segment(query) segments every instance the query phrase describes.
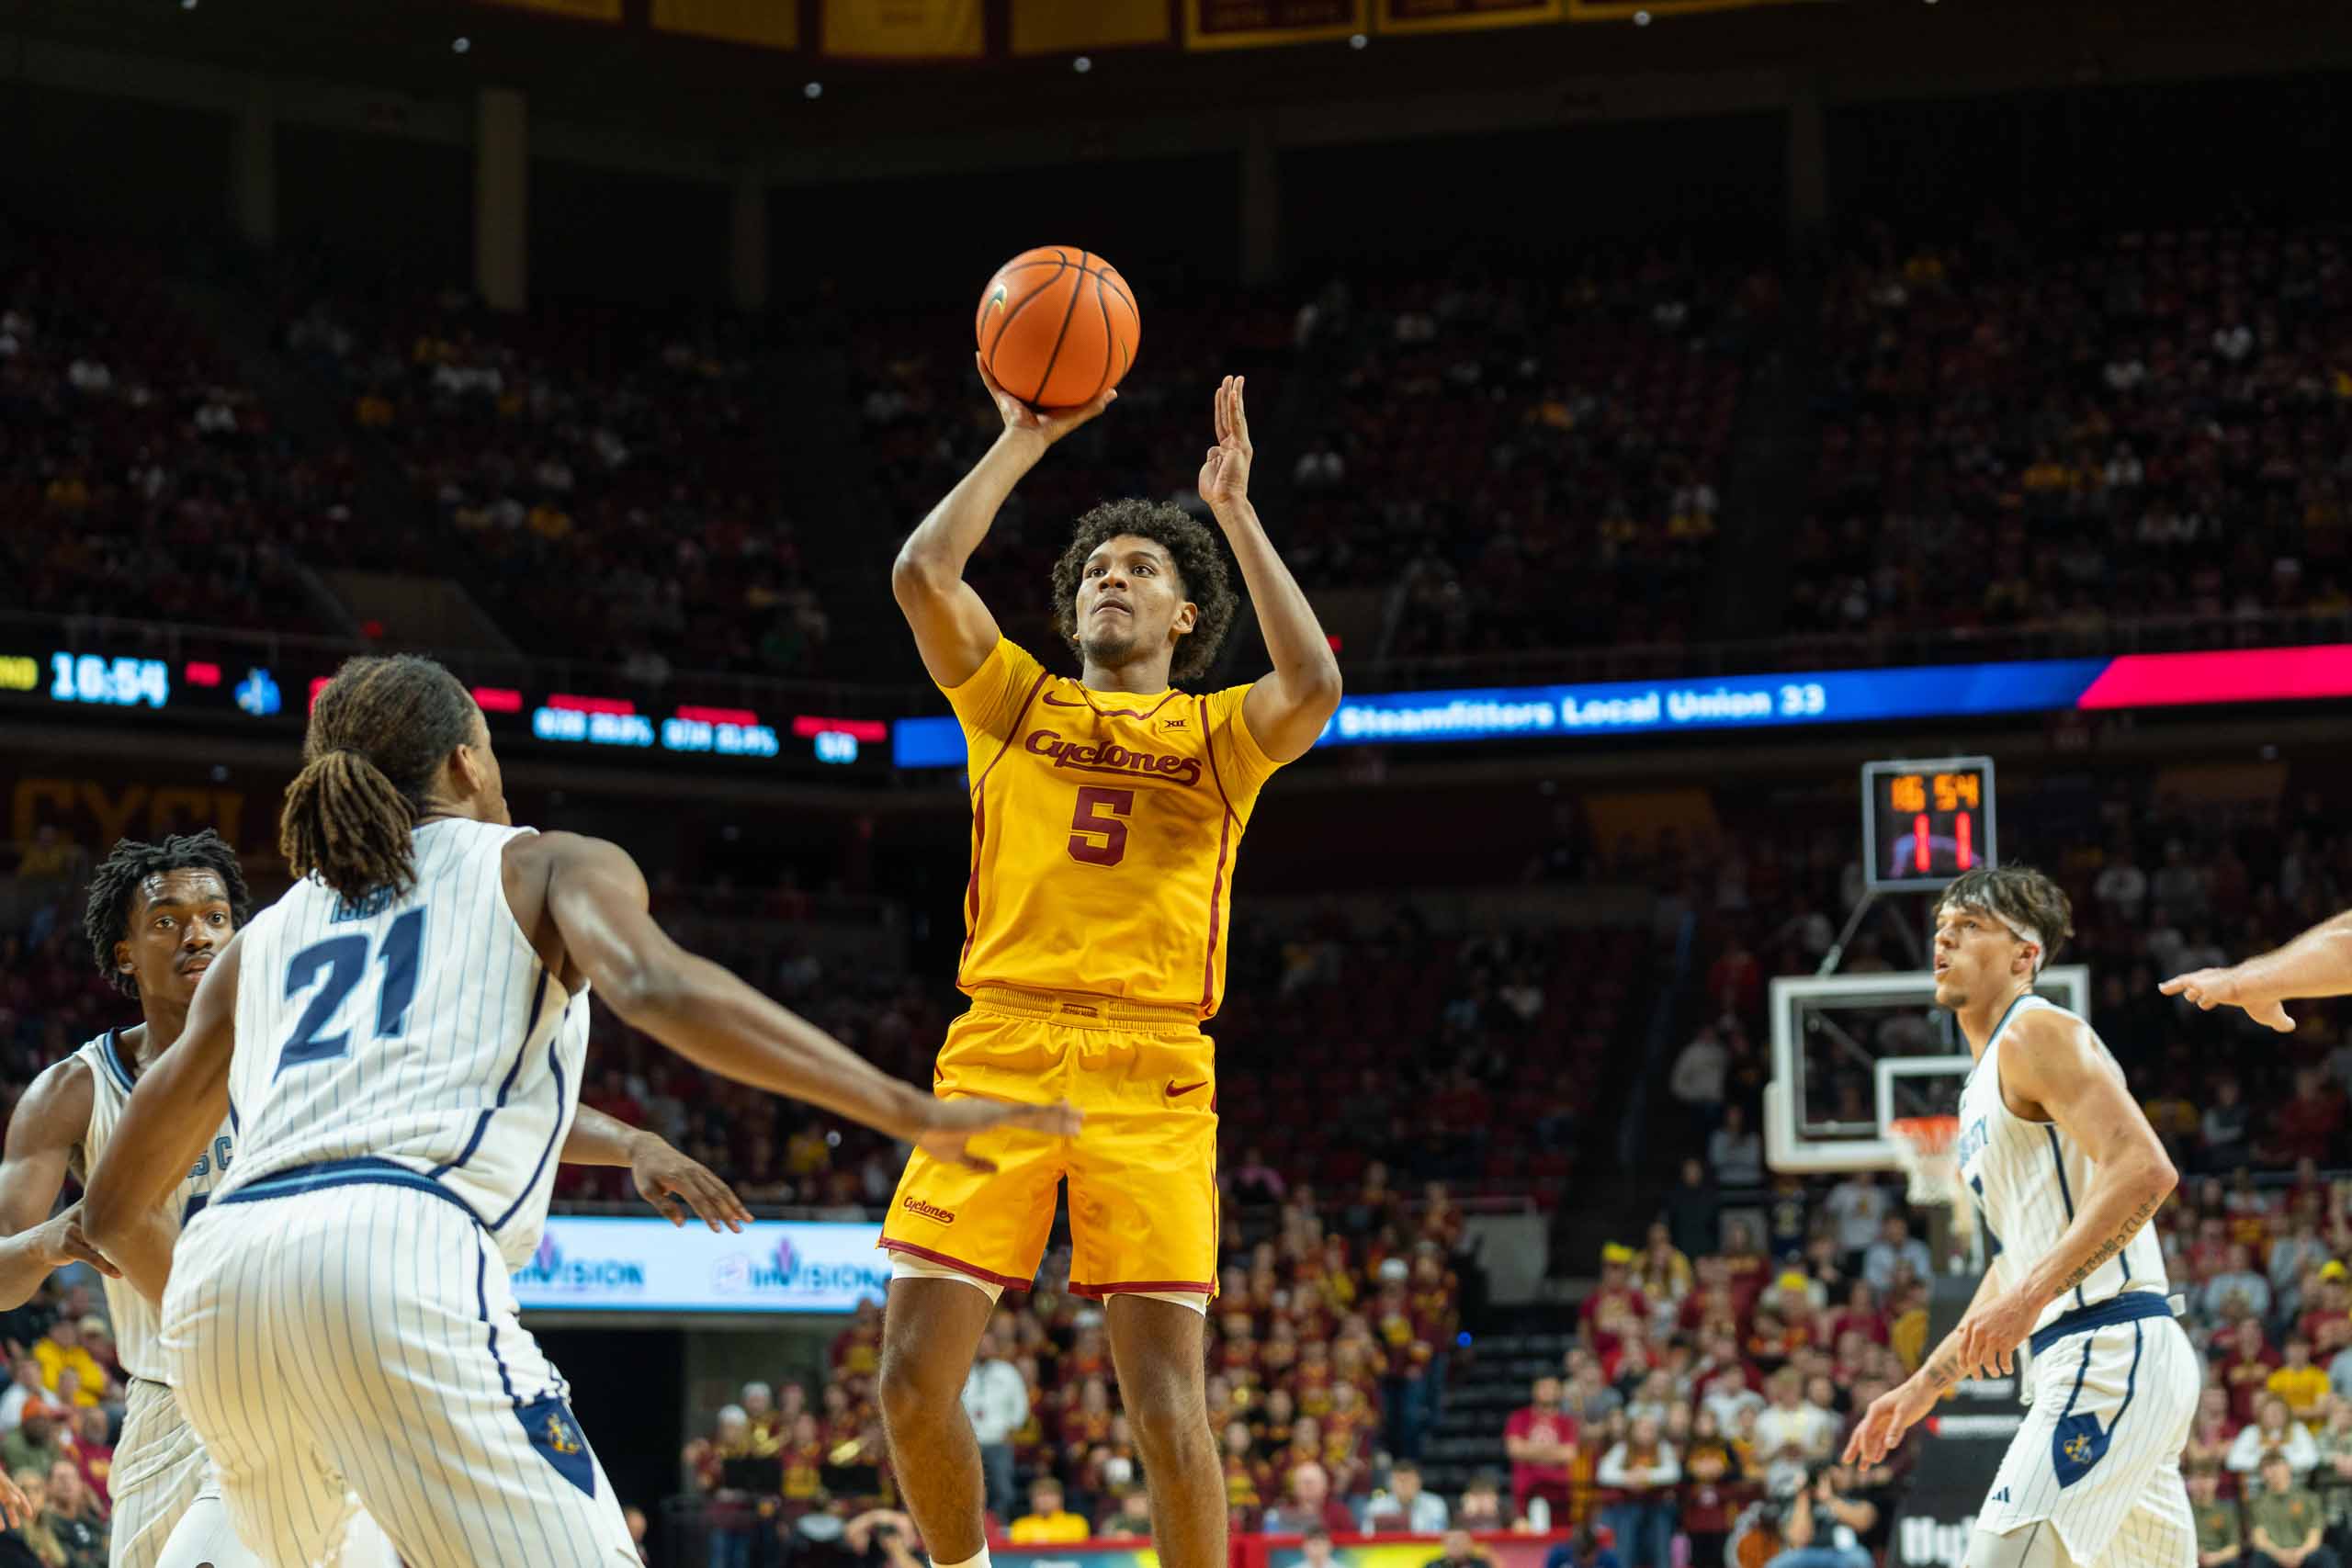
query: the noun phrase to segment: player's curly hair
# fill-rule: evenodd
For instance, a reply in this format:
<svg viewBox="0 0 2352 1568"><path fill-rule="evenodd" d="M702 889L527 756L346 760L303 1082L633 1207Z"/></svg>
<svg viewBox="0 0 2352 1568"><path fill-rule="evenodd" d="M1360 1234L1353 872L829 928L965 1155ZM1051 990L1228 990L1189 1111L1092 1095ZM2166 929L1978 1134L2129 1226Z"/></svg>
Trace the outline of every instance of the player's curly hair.
<svg viewBox="0 0 2352 1568"><path fill-rule="evenodd" d="M348 659L315 700L304 744L305 766L286 791L280 819L280 848L296 876L315 876L347 902L355 903L380 890L398 897L415 883L412 830L424 810L426 791L451 751L471 740L474 704L465 686L437 661L412 655Z"/></svg>
<svg viewBox="0 0 2352 1568"><path fill-rule="evenodd" d="M148 877L178 870L209 871L220 877L227 893L235 927L242 928L251 917L251 899L235 851L209 828L187 835L170 835L158 843L120 840L95 869L89 881L83 930L99 974L122 995L136 998L136 980L118 967L114 949L127 939L134 897Z"/></svg>
<svg viewBox="0 0 2352 1568"><path fill-rule="evenodd" d="M1176 566L1183 596L1198 608L1194 628L1183 637L1171 660L1170 679L1173 683L1201 679L1213 668L1239 605L1225 556L1212 530L1176 507L1136 498L1100 503L1080 517L1069 547L1056 563L1051 575L1055 627L1073 650L1079 648L1076 599L1085 562L1105 540L1125 535L1148 538L1166 549Z"/></svg>
<svg viewBox="0 0 2352 1568"><path fill-rule="evenodd" d="M2030 866L2012 863L1996 867L1980 867L1962 874L1943 888L1936 908L1984 909L2018 927L2031 928L2042 936L2044 946L2037 967L2046 966L2074 932L2070 899L2051 877Z"/></svg>

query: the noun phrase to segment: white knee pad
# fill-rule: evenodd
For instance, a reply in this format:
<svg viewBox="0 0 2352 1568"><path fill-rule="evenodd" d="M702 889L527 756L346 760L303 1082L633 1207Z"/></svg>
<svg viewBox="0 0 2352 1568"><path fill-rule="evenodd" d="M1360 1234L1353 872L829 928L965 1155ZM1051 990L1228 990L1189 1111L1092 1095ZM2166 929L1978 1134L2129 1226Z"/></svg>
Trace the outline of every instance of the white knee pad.
<svg viewBox="0 0 2352 1568"><path fill-rule="evenodd" d="M1981 1528L1973 1531L1964 1568L2076 1568L2059 1531L2047 1521L2038 1521L1998 1534Z"/></svg>

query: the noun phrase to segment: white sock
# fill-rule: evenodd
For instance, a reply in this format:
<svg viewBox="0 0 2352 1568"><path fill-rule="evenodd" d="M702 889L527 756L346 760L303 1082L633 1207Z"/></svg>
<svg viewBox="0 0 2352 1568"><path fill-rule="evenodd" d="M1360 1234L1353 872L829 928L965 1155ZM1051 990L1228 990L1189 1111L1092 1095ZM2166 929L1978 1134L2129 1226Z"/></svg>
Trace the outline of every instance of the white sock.
<svg viewBox="0 0 2352 1568"><path fill-rule="evenodd" d="M933 1568L991 1568L989 1550L984 1544L981 1550L974 1556L956 1562L948 1562L933 1559Z"/></svg>

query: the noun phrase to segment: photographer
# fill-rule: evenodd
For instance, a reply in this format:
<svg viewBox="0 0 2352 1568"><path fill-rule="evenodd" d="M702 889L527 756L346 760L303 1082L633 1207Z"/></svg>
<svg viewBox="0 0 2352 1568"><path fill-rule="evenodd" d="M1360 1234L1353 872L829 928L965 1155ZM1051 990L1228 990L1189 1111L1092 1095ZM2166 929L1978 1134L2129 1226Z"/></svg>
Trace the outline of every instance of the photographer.
<svg viewBox="0 0 2352 1568"><path fill-rule="evenodd" d="M1846 1466L1829 1465L1814 1469L1791 1506L1784 1528L1785 1550L1770 1560L1766 1568L1871 1568L1889 1532L1893 1511L1884 1491L1857 1488L1855 1472Z"/></svg>
<svg viewBox="0 0 2352 1568"><path fill-rule="evenodd" d="M849 1521L842 1530L842 1540L847 1551L872 1568L923 1568L924 1559L918 1554L915 1527L909 1516L893 1510L878 1509L863 1513Z"/></svg>

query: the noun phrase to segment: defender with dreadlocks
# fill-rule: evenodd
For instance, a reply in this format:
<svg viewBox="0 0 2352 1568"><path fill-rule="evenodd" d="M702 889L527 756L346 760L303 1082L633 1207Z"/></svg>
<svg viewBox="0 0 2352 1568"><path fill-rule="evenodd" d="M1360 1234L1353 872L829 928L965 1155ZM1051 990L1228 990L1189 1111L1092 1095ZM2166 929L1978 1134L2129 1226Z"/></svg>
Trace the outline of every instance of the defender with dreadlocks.
<svg viewBox="0 0 2352 1568"><path fill-rule="evenodd" d="M1057 676L1005 637L963 573L1012 487L1058 439L1099 414L1115 393L1072 412L1039 414L1009 395L981 368L1005 428L989 453L905 541L892 581L929 673L944 690L967 739L973 827L960 986L973 1004L951 1027L934 1068L940 1094L1008 1099L1065 1093L1090 1119L1083 1143L1006 1151L993 1174L957 1168L916 1151L887 1216L881 1245L895 1253L880 1379L888 1437L922 1537L941 1568L985 1563L980 1456L958 1396L1001 1288L1027 1288L1040 1261L1066 1177L1074 1243L1070 1289L1104 1301L1113 1356L1153 1504L1155 1545L1170 1568L1224 1568L1227 1510L1203 1385L1204 1310L1215 1289L1217 1234L1214 1049L1201 1028L1221 998L1235 855L1261 787L1277 768L1310 749L1340 699L1339 667L1310 605L1271 544L1247 493L1252 453L1240 379L1222 382L1198 486L1247 581L1273 669L1252 683L1198 695L1172 689L1209 671L1238 606L1216 535L1178 509L1132 499L1086 513L1051 577L1056 624L1082 665L1079 678Z"/></svg>
<svg viewBox="0 0 2352 1568"><path fill-rule="evenodd" d="M628 854L604 841L512 827L485 721L465 687L430 660L354 659L320 693L280 819L280 848L300 882L221 947L187 1009L186 1027L140 1079L83 1199L87 1244L119 1262L227 1117L235 1132L234 1163L188 1227L164 1298L164 1358L181 1406L213 1461L236 1533L268 1563L288 1568L330 1559L362 1504L413 1568L579 1568L639 1561L620 1506L567 1404L567 1385L520 1324L509 1275L537 1251L559 1151L605 1139L609 1163L627 1163L627 1130L579 1108L592 982L621 1018L716 1072L826 1106L956 1158L971 1132L1013 1121L1058 1135L1076 1130L1067 1107L952 1104L890 1078L719 967L681 952L649 918L646 882ZM744 1217L717 1179L684 1161L685 1194L707 1216Z"/></svg>
<svg viewBox="0 0 2352 1568"><path fill-rule="evenodd" d="M85 1179L106 1148L139 1078L184 1030L197 984L252 911L235 851L209 829L154 843L122 840L92 873L83 929L98 972L141 1006L141 1022L100 1035L35 1078L10 1119L0 1178L0 1309L26 1301L52 1269L78 1260L102 1271L120 1362L129 1380L124 1425L112 1472L111 1568L258 1568L260 1561L237 1540L202 1447L166 1387L158 1317L175 1241L185 1221L203 1208L234 1162L236 1128L224 1121L115 1269L83 1235L79 1203L49 1219L67 1172ZM583 1107L560 1152L564 1163L628 1165L641 1193L678 1224L688 1204L712 1227L739 1225L749 1214L719 1179L659 1137ZM356 1516L336 1561L344 1568L393 1568L398 1560L373 1522Z"/></svg>

